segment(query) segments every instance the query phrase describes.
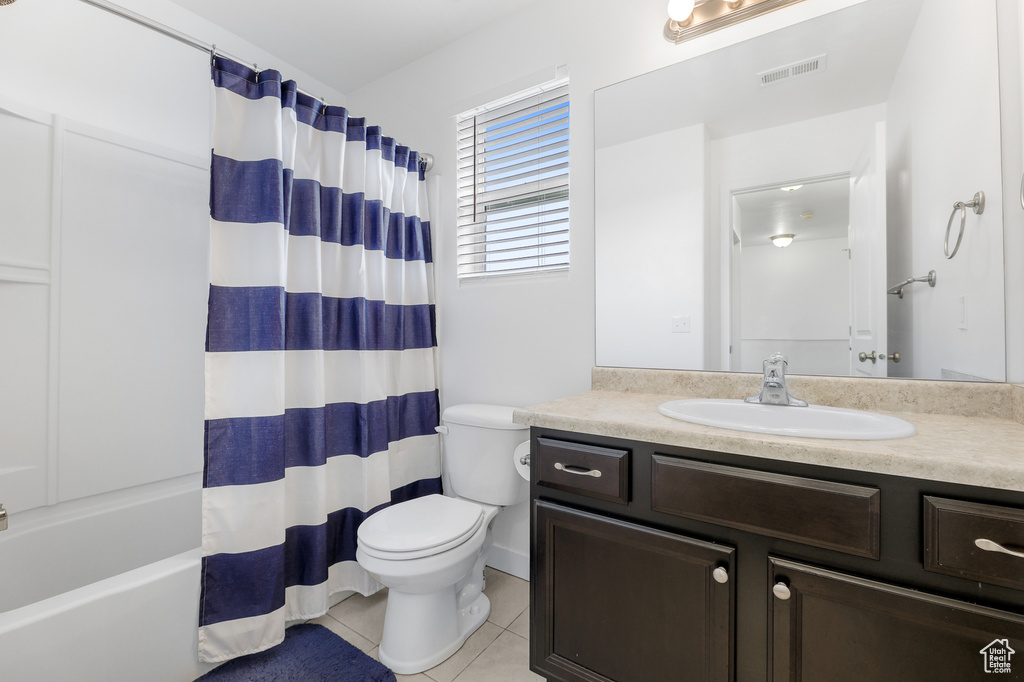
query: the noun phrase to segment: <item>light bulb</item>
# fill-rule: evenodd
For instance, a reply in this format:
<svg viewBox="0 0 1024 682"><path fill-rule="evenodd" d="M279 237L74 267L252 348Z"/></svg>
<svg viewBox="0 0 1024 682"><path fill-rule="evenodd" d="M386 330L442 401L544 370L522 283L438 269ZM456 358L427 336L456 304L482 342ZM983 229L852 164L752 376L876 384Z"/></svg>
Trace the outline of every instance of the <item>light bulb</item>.
<svg viewBox="0 0 1024 682"><path fill-rule="evenodd" d="M695 4L695 0L669 0L667 9L669 17L673 20L679 22L684 22L692 15Z"/></svg>

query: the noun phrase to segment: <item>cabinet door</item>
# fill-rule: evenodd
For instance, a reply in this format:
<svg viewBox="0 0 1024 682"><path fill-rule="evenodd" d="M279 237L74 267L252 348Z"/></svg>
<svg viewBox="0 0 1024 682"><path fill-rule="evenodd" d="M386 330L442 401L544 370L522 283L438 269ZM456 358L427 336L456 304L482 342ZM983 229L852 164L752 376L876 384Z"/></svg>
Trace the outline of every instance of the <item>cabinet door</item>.
<svg viewBox="0 0 1024 682"><path fill-rule="evenodd" d="M1024 671L1024 616L787 561L770 559L772 595L771 624L773 681L890 682L916 680L964 682L989 679L988 672L1011 673L1001 679L1018 679ZM1021 652L1019 661L1012 657L1016 651Z"/></svg>
<svg viewBox="0 0 1024 682"><path fill-rule="evenodd" d="M534 670L555 680L598 682L652 682L656 680L728 681L732 679L733 641L733 549L535 500L533 546L534 574L531 579L533 618L531 664Z"/></svg>

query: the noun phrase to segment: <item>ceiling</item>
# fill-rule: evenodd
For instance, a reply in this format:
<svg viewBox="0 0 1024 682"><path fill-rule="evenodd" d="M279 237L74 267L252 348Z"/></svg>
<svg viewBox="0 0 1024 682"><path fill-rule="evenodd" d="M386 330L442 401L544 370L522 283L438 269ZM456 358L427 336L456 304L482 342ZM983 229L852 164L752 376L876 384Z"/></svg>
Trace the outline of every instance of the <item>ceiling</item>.
<svg viewBox="0 0 1024 682"><path fill-rule="evenodd" d="M242 37L344 94L349 93L478 29L533 4L539 0L378 0L371 2L347 0L172 0L178 5Z"/></svg>
<svg viewBox="0 0 1024 682"><path fill-rule="evenodd" d="M777 187L736 194L735 199L741 218L741 241L746 246L768 245L770 235L788 233L795 234L797 239L804 241L823 239L846 238L849 224L849 178L844 176L821 181L809 181L793 191L782 191Z"/></svg>
<svg viewBox="0 0 1024 682"><path fill-rule="evenodd" d="M635 138L704 122L712 140L885 102L920 11L922 0L870 0L600 89L595 94L596 148L627 142ZM758 75L792 64L824 56L821 71L763 86ZM622 125L621 112L643 112L644 126Z"/></svg>

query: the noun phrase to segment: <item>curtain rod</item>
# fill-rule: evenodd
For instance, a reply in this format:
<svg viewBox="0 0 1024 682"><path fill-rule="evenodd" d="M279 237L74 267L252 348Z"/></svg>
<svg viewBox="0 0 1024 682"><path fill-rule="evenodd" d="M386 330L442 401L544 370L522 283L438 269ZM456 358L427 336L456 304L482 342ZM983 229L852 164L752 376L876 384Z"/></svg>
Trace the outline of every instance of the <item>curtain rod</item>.
<svg viewBox="0 0 1024 682"><path fill-rule="evenodd" d="M189 35L161 23L155 21L133 11L105 0L79 0L84 3L106 11L204 52L214 55L219 54L240 63L252 66L254 70L260 71L256 63L240 59L223 50L219 49L214 45L205 43ZM325 103L323 98L304 91L299 91Z"/></svg>
<svg viewBox="0 0 1024 682"><path fill-rule="evenodd" d="M259 71L258 67L255 63L242 60L218 48L214 45L205 43L189 35L161 23L155 21L133 11L105 0L79 0L84 3L113 14L197 49L212 55L219 54L240 63L252 66L254 70ZM421 165L424 166L424 171L429 171L433 165L433 156L426 153L421 153ZM299 89L304 94L310 96L326 105L325 99Z"/></svg>
<svg viewBox="0 0 1024 682"><path fill-rule="evenodd" d="M84 3L106 11L200 50L211 54L218 53L244 64L248 64L258 70L255 63L241 60L221 50L217 50L214 45L207 44L195 38L161 23L157 22L124 7L102 0L79 0Z"/></svg>

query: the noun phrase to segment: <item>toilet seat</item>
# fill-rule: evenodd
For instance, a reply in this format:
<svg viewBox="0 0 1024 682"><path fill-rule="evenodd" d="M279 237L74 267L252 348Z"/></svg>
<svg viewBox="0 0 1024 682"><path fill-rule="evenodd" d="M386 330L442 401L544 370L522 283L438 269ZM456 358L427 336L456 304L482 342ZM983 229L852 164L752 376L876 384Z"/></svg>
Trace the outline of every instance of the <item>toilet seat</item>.
<svg viewBox="0 0 1024 682"><path fill-rule="evenodd" d="M476 532L484 522L485 514L481 506L469 501L434 494L403 502L384 509L367 518L360 526L357 533L358 546L369 556L397 561L416 559L439 554L463 543Z"/></svg>

